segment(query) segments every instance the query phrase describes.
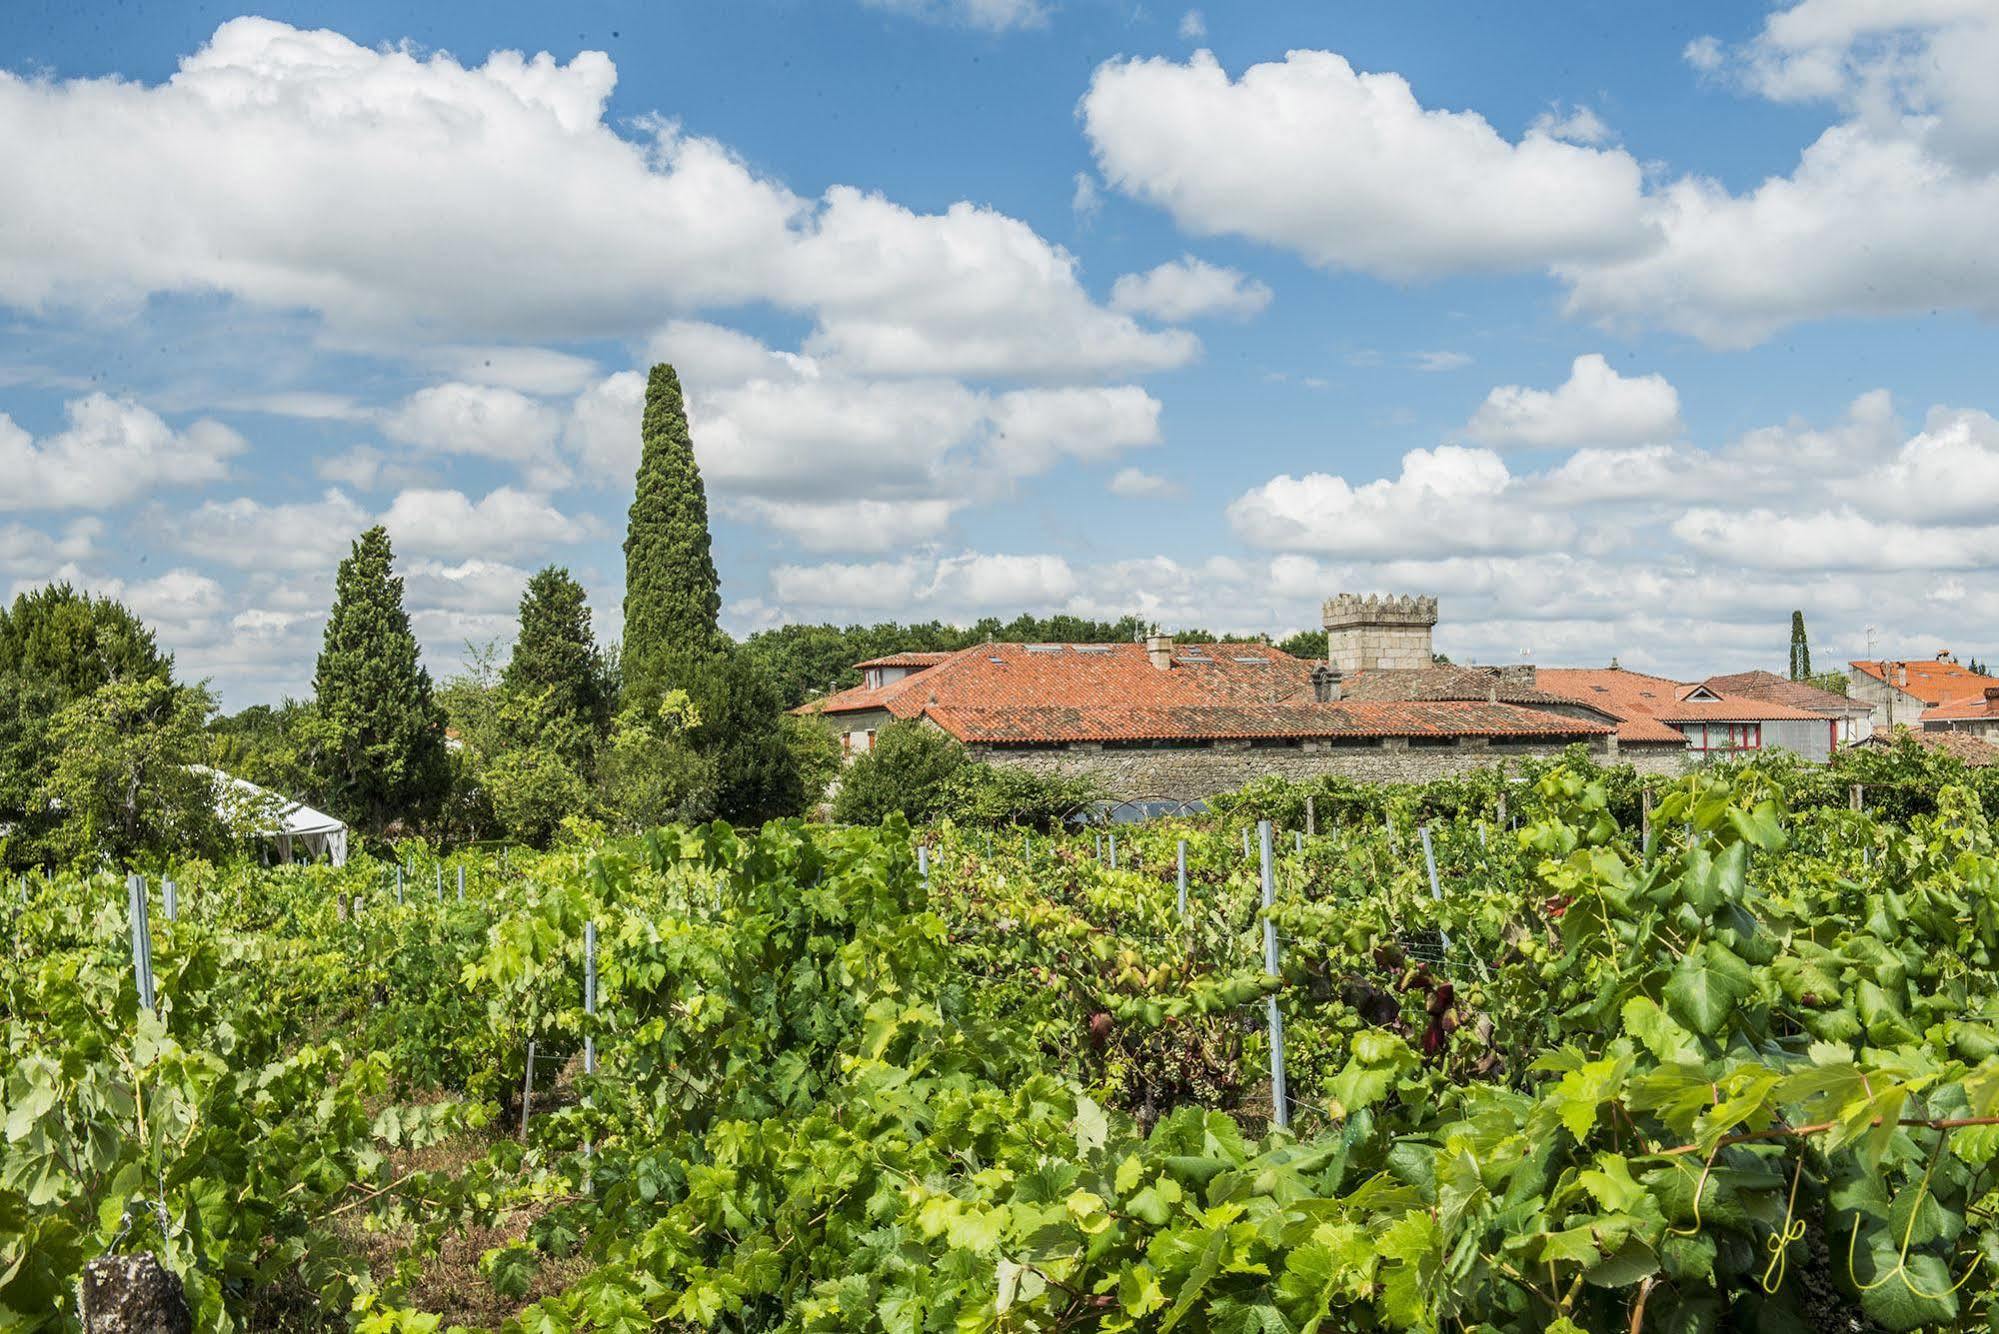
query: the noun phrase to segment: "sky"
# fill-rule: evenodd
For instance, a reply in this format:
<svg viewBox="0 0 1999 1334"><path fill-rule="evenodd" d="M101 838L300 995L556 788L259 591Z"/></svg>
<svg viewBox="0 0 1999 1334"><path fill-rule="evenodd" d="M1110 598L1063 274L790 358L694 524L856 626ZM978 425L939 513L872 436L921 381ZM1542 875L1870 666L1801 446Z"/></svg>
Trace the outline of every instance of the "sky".
<svg viewBox="0 0 1999 1334"><path fill-rule="evenodd" d="M1459 661L1628 666L1685 677L1785 664L1791 610L1804 610L1819 666L1863 656L1993 655L1999 567L1999 244L1999 0L1782 0L1778 3L1155 4L1120 0L654 0L610 3L139 5L13 0L0 51L0 591L62 579L127 601L229 709L308 694L337 564L359 531L386 524L432 673L460 672L470 645L506 644L528 574L561 563L589 589L600 637L616 638L644 374L662 359L679 370L711 506L726 628L1062 612L1276 636L1316 625L1321 600L1342 591L1438 595L1437 648Z"/></svg>

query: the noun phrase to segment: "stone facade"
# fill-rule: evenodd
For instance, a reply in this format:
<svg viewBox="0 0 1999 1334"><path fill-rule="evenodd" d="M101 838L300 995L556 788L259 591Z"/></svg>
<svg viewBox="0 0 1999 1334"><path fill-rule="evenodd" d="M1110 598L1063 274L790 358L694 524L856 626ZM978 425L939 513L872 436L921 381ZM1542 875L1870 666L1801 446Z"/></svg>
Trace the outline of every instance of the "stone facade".
<svg viewBox="0 0 1999 1334"><path fill-rule="evenodd" d="M1446 745L1424 744L1422 739L1390 738L1368 742L1297 742L1278 745L1228 741L1204 745L1141 746L1082 743L1063 746L973 746L971 757L991 764L1017 767L1043 776L1094 777L1114 800L1159 797L1186 800L1232 791L1255 779L1271 775L1295 781L1331 774L1361 781L1418 783L1532 759L1559 757L1567 747L1552 742L1492 743L1483 738L1457 739ZM1634 765L1640 772L1677 775L1686 769L1686 753L1679 747L1618 747L1612 738L1592 743L1591 756L1600 763Z"/></svg>
<svg viewBox="0 0 1999 1334"><path fill-rule="evenodd" d="M1928 706L1925 701L1867 672L1854 671L1849 678L1848 694L1873 706L1871 729L1890 730L1896 725L1919 726L1921 715Z"/></svg>
<svg viewBox="0 0 1999 1334"><path fill-rule="evenodd" d="M1387 598L1342 593L1323 603L1322 620L1328 635L1328 661L1343 673L1380 669L1425 669L1433 664L1432 633L1439 616L1436 597L1391 596Z"/></svg>

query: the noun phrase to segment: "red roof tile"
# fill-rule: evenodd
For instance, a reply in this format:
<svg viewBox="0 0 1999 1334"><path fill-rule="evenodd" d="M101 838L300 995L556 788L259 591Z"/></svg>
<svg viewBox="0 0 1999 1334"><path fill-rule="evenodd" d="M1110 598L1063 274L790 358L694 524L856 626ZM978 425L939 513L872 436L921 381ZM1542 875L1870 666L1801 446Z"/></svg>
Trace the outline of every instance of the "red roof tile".
<svg viewBox="0 0 1999 1334"><path fill-rule="evenodd" d="M806 707L811 711L838 714L881 709L900 719L927 716L963 741L1000 744L1060 743L1069 741L1427 736L1560 737L1581 739L1611 732L1606 725L1502 703L1454 701L1315 701L1310 674L1315 665L1259 643L1177 645L1169 670L1153 667L1143 644L1037 645L983 644L957 653L929 670L879 688L847 690Z"/></svg>
<svg viewBox="0 0 1999 1334"><path fill-rule="evenodd" d="M1885 682L1894 683L1902 690L1929 705L1945 704L1961 700L1982 698L1986 687L1999 687L1999 679L1973 672L1958 663L1928 659L1912 660L1863 660L1850 662L1852 670ZM1906 670L1907 685L1899 685L1901 673Z"/></svg>
<svg viewBox="0 0 1999 1334"><path fill-rule="evenodd" d="M955 655L952 651L911 651L891 654L854 664L855 668L860 670L885 667L931 667Z"/></svg>
<svg viewBox="0 0 1999 1334"><path fill-rule="evenodd" d="M1867 702L1825 690L1802 681L1794 681L1769 671L1758 671L1712 676L1701 683L1717 693L1784 704L1824 716L1855 716L1871 712L1873 706Z"/></svg>
<svg viewBox="0 0 1999 1334"><path fill-rule="evenodd" d="M1999 763L1999 746L1964 732L1944 730L1913 731L1898 724L1892 731L1877 730L1856 745L1887 748L1905 737L1911 738L1922 748L1955 756L1969 767L1988 767Z"/></svg>
<svg viewBox="0 0 1999 1334"><path fill-rule="evenodd" d="M1683 735L1672 722L1743 722L1777 720L1820 719L1824 716L1780 703L1720 694L1714 701L1683 698L1701 687L1624 669L1542 669L1536 675L1542 687L1609 711L1622 719L1618 731L1621 743L1685 742Z"/></svg>

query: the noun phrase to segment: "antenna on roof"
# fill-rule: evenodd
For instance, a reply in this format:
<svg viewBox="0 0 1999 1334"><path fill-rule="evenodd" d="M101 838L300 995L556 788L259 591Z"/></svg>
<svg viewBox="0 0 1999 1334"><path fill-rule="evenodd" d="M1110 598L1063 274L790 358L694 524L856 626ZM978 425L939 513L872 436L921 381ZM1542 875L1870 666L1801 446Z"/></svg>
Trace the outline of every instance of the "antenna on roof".
<svg viewBox="0 0 1999 1334"><path fill-rule="evenodd" d="M1874 625L1870 624L1864 627L1867 646L1867 656L1871 661L1875 656L1876 630Z"/></svg>

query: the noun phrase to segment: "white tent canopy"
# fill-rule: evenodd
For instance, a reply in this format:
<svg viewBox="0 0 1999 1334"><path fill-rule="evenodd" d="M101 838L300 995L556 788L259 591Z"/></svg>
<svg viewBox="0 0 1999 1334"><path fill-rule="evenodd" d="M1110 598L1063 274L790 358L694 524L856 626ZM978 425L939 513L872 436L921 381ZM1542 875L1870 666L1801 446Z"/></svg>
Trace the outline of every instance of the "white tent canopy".
<svg viewBox="0 0 1999 1334"><path fill-rule="evenodd" d="M334 866L345 865L349 827L336 818L299 802L294 802L251 783L218 770L203 768L216 782L216 810L233 831L264 839L280 861L327 858Z"/></svg>

